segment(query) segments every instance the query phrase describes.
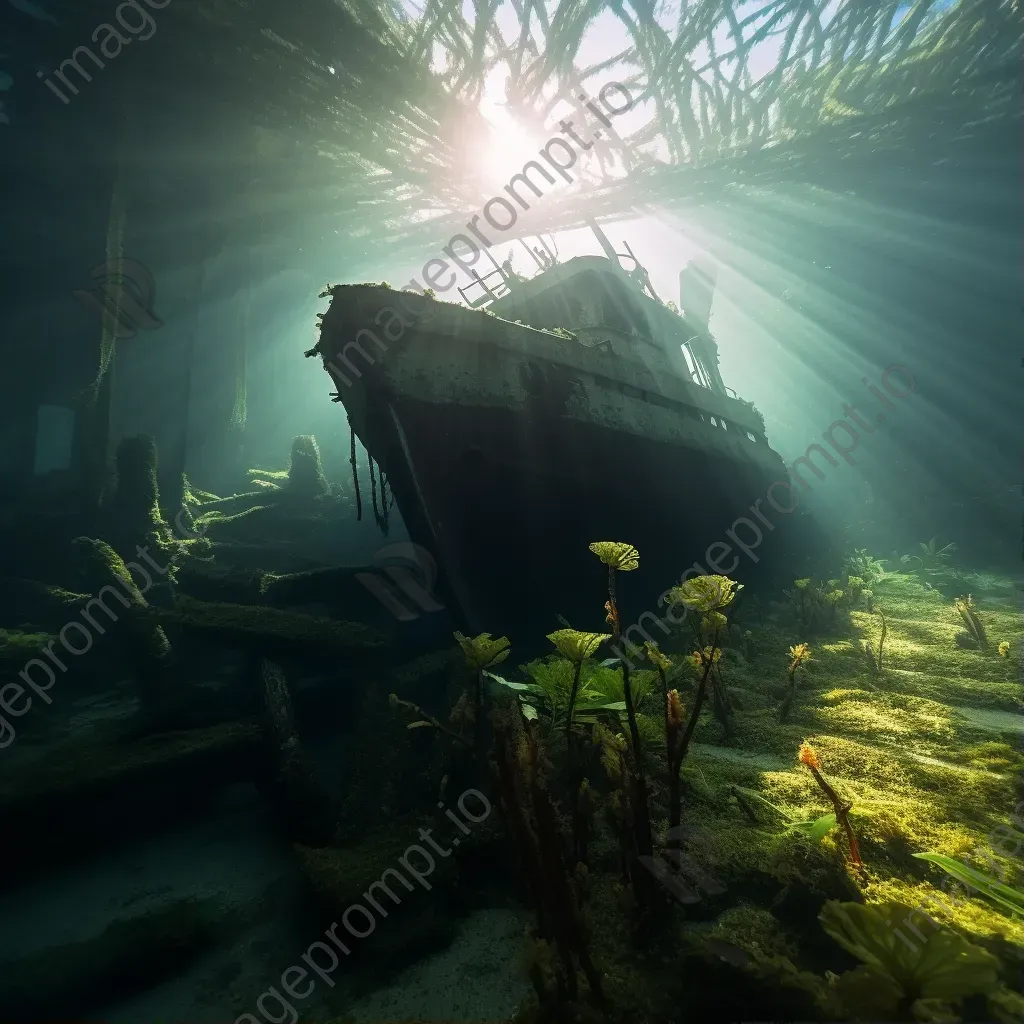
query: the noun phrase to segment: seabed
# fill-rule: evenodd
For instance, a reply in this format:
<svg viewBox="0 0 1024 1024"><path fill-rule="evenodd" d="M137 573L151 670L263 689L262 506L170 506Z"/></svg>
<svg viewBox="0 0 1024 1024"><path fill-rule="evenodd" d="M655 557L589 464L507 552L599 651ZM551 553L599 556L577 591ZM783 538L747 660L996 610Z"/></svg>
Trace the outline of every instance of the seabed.
<svg viewBox="0 0 1024 1024"><path fill-rule="evenodd" d="M638 770L621 671L593 641L581 661L559 640L558 652L517 667L515 638L459 637L409 659L389 629L338 621L322 605L273 608L259 603L285 576L200 566L194 552L183 558L172 602L137 609L15 724L19 739L5 751L0 801L6 871L24 880L0 916L0 1007L22 1022L85 1014L109 1021L190 1019L369 1021L1020 1020L1024 942L1018 880L1022 844L1019 656L1024 643L1015 585L995 574L960 574L973 597L960 608L924 575L883 571L822 582L802 579L784 596L743 592L733 604L697 608L629 677L643 771ZM3 678L12 681L86 595L38 585L23 628L0 633ZM370 915L346 933L349 950L303 999L281 996L281 976L357 903ZM886 953L874 964L821 922L851 906L888 913ZM706 698L680 771L681 828L669 831L672 794L667 754L693 709L703 678ZM149 642L158 628L180 667L181 699L154 707L144 688L168 651ZM385 871L409 869L411 846L425 844L422 829L449 848L409 892ZM627 572L616 572L616 597L594 592L595 618L633 612ZM485 794L490 810L478 819L445 815L469 791ZM938 862L968 864L988 878L968 889ZM696 653L693 629L721 631L711 663ZM576 660L580 664L571 749L563 733ZM638 774L646 780L651 848L646 853ZM664 712L663 685L677 692L678 721ZM392 902L371 886L387 876L403 899ZM982 625L983 639L971 634L966 607Z"/></svg>

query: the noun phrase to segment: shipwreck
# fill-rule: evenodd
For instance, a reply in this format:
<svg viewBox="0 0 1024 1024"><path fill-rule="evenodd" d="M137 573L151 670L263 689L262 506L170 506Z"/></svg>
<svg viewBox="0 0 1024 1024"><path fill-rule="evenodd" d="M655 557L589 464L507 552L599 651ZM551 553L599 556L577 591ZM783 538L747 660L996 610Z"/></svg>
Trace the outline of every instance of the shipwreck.
<svg viewBox="0 0 1024 1024"><path fill-rule="evenodd" d="M508 262L461 290L465 306L374 285L334 285L314 354L321 357L354 432L386 479L411 540L435 560L440 572L435 593L468 629L515 636L528 627L601 629L604 612L596 599L604 569L587 548L593 540L626 540L640 549L640 567L625 584L626 615L658 610L659 598L695 560L704 565L707 549L772 481L789 479L781 458L768 444L762 415L725 385L719 371L717 346L708 326L715 271L698 262L680 272L680 306L660 301L642 264L630 253L617 254L599 230L605 256L581 256L561 263L536 249L540 270L529 280L512 273ZM708 570L745 574L730 556Z"/></svg>

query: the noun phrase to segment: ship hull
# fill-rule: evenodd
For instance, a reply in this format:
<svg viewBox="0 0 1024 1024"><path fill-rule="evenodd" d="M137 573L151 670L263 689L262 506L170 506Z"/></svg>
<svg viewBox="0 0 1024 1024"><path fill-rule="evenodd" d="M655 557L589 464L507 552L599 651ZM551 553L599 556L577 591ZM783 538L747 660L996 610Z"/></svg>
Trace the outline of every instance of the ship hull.
<svg viewBox="0 0 1024 1024"><path fill-rule="evenodd" d="M534 420L504 409L430 405L412 400L392 402L390 440L377 450L412 540L429 551L441 568L444 597L456 606L467 629L530 639L570 622L575 628L602 631L607 590L607 572L587 546L595 540L628 541L640 550L640 569L619 580L623 613L632 623L645 611L664 616L660 598L696 561L700 573L722 571L742 580L777 562L780 540L761 527L762 539L750 558L731 544L727 533L776 478L752 463L735 464L701 451L664 444L571 420ZM749 528L740 526L736 535L750 545L758 539Z"/></svg>
<svg viewBox="0 0 1024 1024"><path fill-rule="evenodd" d="M760 418L748 404L680 379L651 346L630 337L596 347L449 304L440 304L396 338L372 334L365 325L393 322L394 294L380 287L348 286L337 290L324 321L318 349L359 440L385 472L411 539L429 552L441 571L438 592L468 630L532 638L571 623L576 629L602 630L608 578L587 545L599 540L628 541L640 550L640 569L621 579L623 615L632 622L643 613L665 614L658 601L687 568L744 578L779 556L781 532L764 536L768 559L726 550L727 533L774 481L788 479L782 461L767 443ZM739 539L757 543L751 530Z"/></svg>

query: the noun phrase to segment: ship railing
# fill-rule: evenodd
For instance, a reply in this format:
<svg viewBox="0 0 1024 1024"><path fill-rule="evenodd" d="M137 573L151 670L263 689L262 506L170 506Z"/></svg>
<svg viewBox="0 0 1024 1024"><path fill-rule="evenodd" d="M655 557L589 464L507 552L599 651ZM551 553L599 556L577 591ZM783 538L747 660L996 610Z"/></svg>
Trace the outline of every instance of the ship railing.
<svg viewBox="0 0 1024 1024"><path fill-rule="evenodd" d="M469 269L469 273L473 280L469 285L458 289L465 302L473 309L479 309L502 297L510 292L508 281L504 273L499 269L495 269L482 276L475 271ZM479 294L471 298L468 293L479 290Z"/></svg>

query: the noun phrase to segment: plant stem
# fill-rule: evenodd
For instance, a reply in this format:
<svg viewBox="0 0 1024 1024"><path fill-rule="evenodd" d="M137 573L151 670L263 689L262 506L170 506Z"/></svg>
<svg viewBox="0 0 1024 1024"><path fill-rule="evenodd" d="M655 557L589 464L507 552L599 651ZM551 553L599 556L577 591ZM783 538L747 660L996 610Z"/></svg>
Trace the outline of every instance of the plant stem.
<svg viewBox="0 0 1024 1024"><path fill-rule="evenodd" d="M781 723L786 721L794 699L796 690L795 675L796 668L798 663L794 661L793 667L789 671L788 675L790 687L786 697L781 705L779 719Z"/></svg>
<svg viewBox="0 0 1024 1024"><path fill-rule="evenodd" d="M574 676L568 706L566 727L566 740L568 745L570 738L574 706L577 695L581 675L582 661L577 661L574 667Z"/></svg>
<svg viewBox="0 0 1024 1024"><path fill-rule="evenodd" d="M713 657L718 644L719 633L716 629L712 644L711 654L704 666L704 672L699 683L691 712L675 751L670 751L669 777L670 789L670 828L678 828L681 820L681 803L680 780L681 765L687 753L690 742L695 730L707 693L707 686L713 664Z"/></svg>
<svg viewBox="0 0 1024 1024"><path fill-rule="evenodd" d="M812 765L808 765L809 769L820 787L832 803L837 820L843 827L847 837L850 851L851 860L858 869L863 868L863 863L860 857L858 844L847 814L852 807L852 803L842 801L836 792L824 778L819 770Z"/></svg>
<svg viewBox="0 0 1024 1024"><path fill-rule="evenodd" d="M697 724L707 692L707 684L710 673L710 662L706 667L698 687L695 702L679 745L679 752L678 763L680 764L685 757L691 739Z"/></svg>
<svg viewBox="0 0 1024 1024"><path fill-rule="evenodd" d="M421 720L429 724L434 728L464 746L471 749L469 742L459 734L441 724L437 718L431 715L418 705L414 703L396 698L397 704L416 715Z"/></svg>
<svg viewBox="0 0 1024 1024"><path fill-rule="evenodd" d="M643 752L632 694L629 667L625 658L620 661L623 677L623 688L633 752L633 819L635 851L638 860L642 863L649 863L640 859L653 857L653 841L643 761ZM652 878L647 871L638 869L631 871L635 895L639 904L645 907L651 903ZM609 565L609 602L612 616L613 642L616 649L620 649L621 637L621 617L616 603L615 586L615 569Z"/></svg>
<svg viewBox="0 0 1024 1024"><path fill-rule="evenodd" d="M478 667L475 671L475 749L479 767L482 772L486 764L486 721L484 715L484 696L483 669Z"/></svg>
<svg viewBox="0 0 1024 1024"><path fill-rule="evenodd" d="M574 669L574 676L568 705L566 727L567 762L571 795L574 857L578 861L586 861L586 823L585 814L580 804L580 793L582 782L582 774L578 766L576 747L572 733L572 724L573 712L581 675L582 661L576 661Z"/></svg>
<svg viewBox="0 0 1024 1024"><path fill-rule="evenodd" d="M887 632L887 625L883 609L879 608L879 612L882 621L882 625L879 642L877 662L877 670L880 675L882 670L883 647Z"/></svg>

